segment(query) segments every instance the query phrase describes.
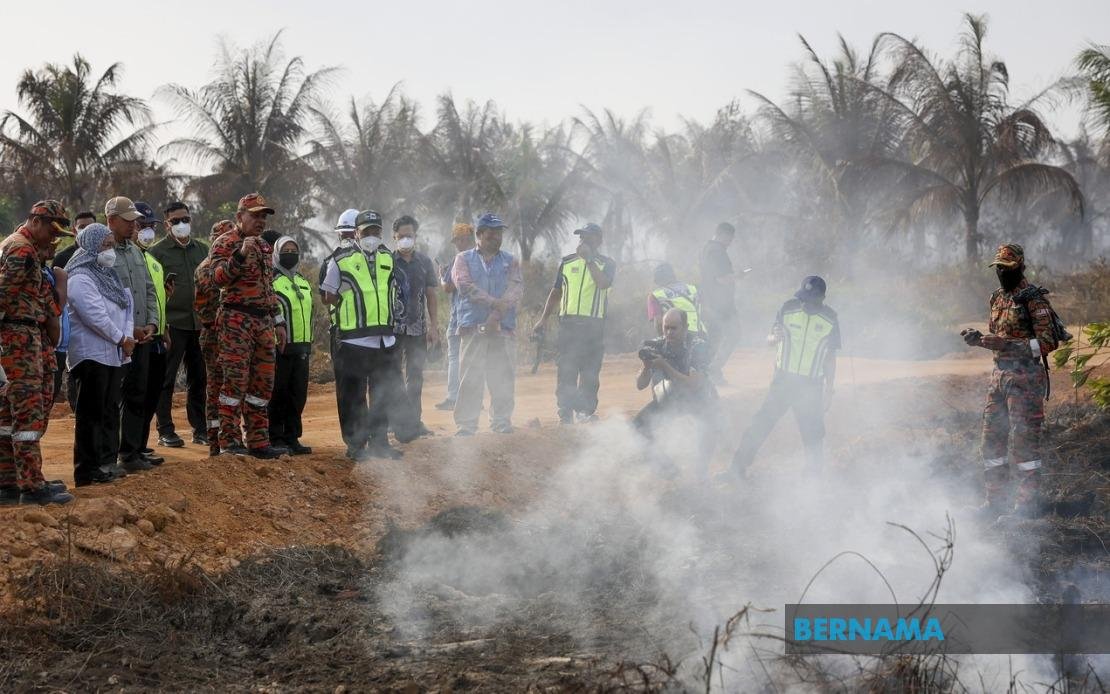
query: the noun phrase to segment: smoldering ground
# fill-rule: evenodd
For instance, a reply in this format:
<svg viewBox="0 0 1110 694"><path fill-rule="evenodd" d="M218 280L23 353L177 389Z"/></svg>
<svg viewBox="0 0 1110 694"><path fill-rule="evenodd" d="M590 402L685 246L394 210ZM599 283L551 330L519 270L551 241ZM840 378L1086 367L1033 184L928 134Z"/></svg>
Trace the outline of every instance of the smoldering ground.
<svg viewBox="0 0 1110 694"><path fill-rule="evenodd" d="M378 607L393 620L401 636L418 641L496 638L511 624L551 638L557 655L588 654L616 661L677 665L671 683L702 687L709 652L715 657L713 686L734 691L820 682L814 672L859 683L870 659L825 655L811 671L781 657L784 603L1027 603L1039 600L1022 557L1037 553L1035 533L1021 549L975 518L970 508L978 502L975 449L968 450L959 476L937 464L947 437L935 423L937 401L902 383L897 388L849 388L834 418L852 429L852 435L833 434L824 475L806 473L799 449L768 450L747 479L703 479L690 422L677 420L649 444L617 412L598 425L568 433L565 460L523 510L506 515L467 509L384 546L390 577L377 588ZM958 672L945 673L946 683L991 691L1007 688L1015 672L1024 683L1052 683L1059 678L1050 658L982 656L957 658ZM724 472L736 439L762 392L749 392L740 401L721 401L722 444L711 462L713 472ZM400 499L419 498L428 485L396 478L390 493ZM466 462L435 483L447 486L473 484ZM720 645L721 628L747 605L746 618L733 626L727 646ZM449 443L450 457L476 456L472 446ZM878 434L908 417L917 421L895 436ZM679 475L670 480L669 463L678 467ZM788 417L779 426L793 429Z"/></svg>

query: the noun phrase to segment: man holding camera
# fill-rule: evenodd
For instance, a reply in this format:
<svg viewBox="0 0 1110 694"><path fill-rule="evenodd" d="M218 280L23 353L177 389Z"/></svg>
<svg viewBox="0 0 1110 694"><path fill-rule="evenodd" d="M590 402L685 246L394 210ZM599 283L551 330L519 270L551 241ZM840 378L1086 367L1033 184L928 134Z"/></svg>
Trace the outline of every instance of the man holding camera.
<svg viewBox="0 0 1110 694"><path fill-rule="evenodd" d="M687 312L673 307L664 314L662 323L663 337L645 341L638 353L642 365L636 380L637 390L643 390L652 386L652 400L633 419L634 428L651 440L661 427L679 417L690 415L694 418L699 453L704 473L716 439L715 415L712 409L716 394L708 379L711 352L705 341L689 333Z"/></svg>

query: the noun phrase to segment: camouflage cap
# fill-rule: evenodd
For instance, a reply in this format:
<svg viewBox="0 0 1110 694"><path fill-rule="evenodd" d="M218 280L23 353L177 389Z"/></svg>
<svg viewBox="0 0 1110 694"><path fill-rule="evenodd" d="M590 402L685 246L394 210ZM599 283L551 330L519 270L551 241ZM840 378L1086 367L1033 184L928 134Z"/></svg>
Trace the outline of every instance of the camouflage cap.
<svg viewBox="0 0 1110 694"><path fill-rule="evenodd" d="M230 231L235 228L235 223L227 219L221 220L214 223L211 229L211 238L215 239Z"/></svg>
<svg viewBox="0 0 1110 694"><path fill-rule="evenodd" d="M254 213L263 212L270 214L275 214L275 210L270 206L262 195L258 193L251 193L242 197L239 201L237 211L241 212L245 211Z"/></svg>
<svg viewBox="0 0 1110 694"><path fill-rule="evenodd" d="M988 267L999 266L1010 269L1021 267L1024 263L1024 251L1022 246L1018 244L1003 244L998 247L994 261L990 263Z"/></svg>
<svg viewBox="0 0 1110 694"><path fill-rule="evenodd" d="M48 199L37 202L33 205L29 214L31 216L40 216L48 218L52 221L55 235L66 236L70 237L74 236L73 232L69 229L71 221L65 208L61 203L55 200Z"/></svg>

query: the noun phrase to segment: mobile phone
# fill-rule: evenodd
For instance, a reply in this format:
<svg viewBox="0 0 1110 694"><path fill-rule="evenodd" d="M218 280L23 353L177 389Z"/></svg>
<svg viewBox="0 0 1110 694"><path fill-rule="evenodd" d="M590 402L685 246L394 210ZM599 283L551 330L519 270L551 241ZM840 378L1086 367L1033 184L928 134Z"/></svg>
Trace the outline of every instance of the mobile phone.
<svg viewBox="0 0 1110 694"><path fill-rule="evenodd" d="M166 275L164 280L167 284L175 281L178 273L171 272Z"/></svg>

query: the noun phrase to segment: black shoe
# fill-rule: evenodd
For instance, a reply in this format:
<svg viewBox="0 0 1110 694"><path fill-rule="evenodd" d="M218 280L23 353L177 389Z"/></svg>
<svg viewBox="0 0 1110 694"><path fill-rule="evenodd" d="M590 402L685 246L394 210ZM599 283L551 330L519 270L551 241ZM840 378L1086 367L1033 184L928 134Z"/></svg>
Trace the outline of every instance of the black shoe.
<svg viewBox="0 0 1110 694"><path fill-rule="evenodd" d="M158 455L151 451L145 450L140 452L140 457L152 466L158 466L164 463L165 461L164 457Z"/></svg>
<svg viewBox="0 0 1110 694"><path fill-rule="evenodd" d="M23 492L20 499L20 503L25 504L36 504L40 505L57 504L65 504L74 500L73 495L65 491L59 491L49 485L44 485L36 491Z"/></svg>
<svg viewBox="0 0 1110 694"><path fill-rule="evenodd" d="M429 436L434 436L434 432L427 427L423 422L420 422L417 428L417 433L418 437Z"/></svg>
<svg viewBox="0 0 1110 694"><path fill-rule="evenodd" d="M126 458L121 457L119 463L120 466L129 473L136 472L147 471L153 469L153 465L147 461L140 454L136 454Z"/></svg>
<svg viewBox="0 0 1110 694"><path fill-rule="evenodd" d="M295 439L288 443L288 448L291 454L296 455L307 455L312 453L312 447L302 445L298 440Z"/></svg>
<svg viewBox="0 0 1110 694"><path fill-rule="evenodd" d="M282 447L277 447L269 444L268 446L250 449L248 454L253 457L261 459L277 459L284 455L289 454L289 449Z"/></svg>
<svg viewBox="0 0 1110 694"><path fill-rule="evenodd" d="M198 433L194 432L192 436L192 443L199 445L209 445L209 441L208 437L206 433Z"/></svg>
<svg viewBox="0 0 1110 694"><path fill-rule="evenodd" d="M367 447L366 454L371 457L397 460L403 458L403 453L384 442L371 442Z"/></svg>
<svg viewBox="0 0 1110 694"><path fill-rule="evenodd" d="M65 482L61 480L47 480L46 485L58 491L67 491L67 486Z"/></svg>
<svg viewBox="0 0 1110 694"><path fill-rule="evenodd" d="M160 435L158 441L159 445L161 446L173 448L179 448L184 447L185 443L183 439L175 433L171 433L164 435Z"/></svg>
<svg viewBox="0 0 1110 694"><path fill-rule="evenodd" d="M466 428L460 428L455 435L457 437L470 437L474 436L476 432L472 429Z"/></svg>
<svg viewBox="0 0 1110 694"><path fill-rule="evenodd" d="M500 424L491 426L491 431L495 433L504 434L509 434L513 433L514 429L511 424Z"/></svg>
<svg viewBox="0 0 1110 694"><path fill-rule="evenodd" d="M233 443L227 447L221 449L219 454L223 455L248 456L250 453L246 447L237 443Z"/></svg>
<svg viewBox="0 0 1110 694"><path fill-rule="evenodd" d="M0 506L17 505L20 503L21 492L17 486L5 487L0 488Z"/></svg>
<svg viewBox="0 0 1110 694"><path fill-rule="evenodd" d="M572 425L574 421L573 411L569 410L558 410L558 417L560 425Z"/></svg>
<svg viewBox="0 0 1110 694"><path fill-rule="evenodd" d="M348 446L346 452L346 457L354 461L361 461L367 458L364 447L355 448L355 447Z"/></svg>
<svg viewBox="0 0 1110 694"><path fill-rule="evenodd" d="M97 468L90 472L75 474L75 486L79 487L97 484L109 483L119 478L103 468Z"/></svg>
<svg viewBox="0 0 1110 694"><path fill-rule="evenodd" d="M111 475L112 475L113 479L119 479L127 476L127 470L117 463L112 463L101 467L106 472Z"/></svg>
<svg viewBox="0 0 1110 694"><path fill-rule="evenodd" d="M453 411L455 407L455 400L449 399L445 399L445 400L435 404L434 407L438 410Z"/></svg>

